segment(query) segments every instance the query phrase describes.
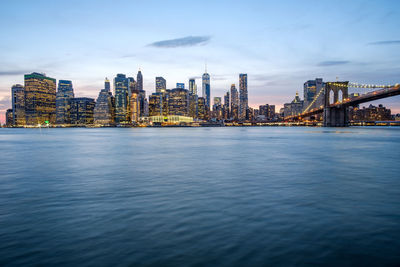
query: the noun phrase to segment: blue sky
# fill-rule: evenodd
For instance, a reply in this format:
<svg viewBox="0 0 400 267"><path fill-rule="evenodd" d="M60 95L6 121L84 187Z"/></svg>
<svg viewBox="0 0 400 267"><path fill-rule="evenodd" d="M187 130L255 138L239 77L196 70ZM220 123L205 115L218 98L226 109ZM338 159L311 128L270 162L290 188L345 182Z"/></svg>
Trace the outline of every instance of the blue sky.
<svg viewBox="0 0 400 267"><path fill-rule="evenodd" d="M249 104L254 107L266 103L281 105L292 100L297 90L302 95L302 85L307 80L321 77L327 81L338 79L361 83L392 84L400 82L400 1L199 1L39 1L14 1L2 0L0 12L0 112L10 107L9 100L11 86L16 83L23 83L23 74L38 71L57 79L68 79L73 80L75 95L96 98L105 77L113 78L119 72L134 77L140 67L144 76L144 85L148 94L154 92L154 78L162 75L167 81L167 87L172 88L176 82L185 82L187 87L189 77L201 77L206 61L211 78L211 96L223 96L233 82L238 86L238 73L248 73ZM400 96L378 101L400 113ZM196 83L201 87L199 78Z"/></svg>

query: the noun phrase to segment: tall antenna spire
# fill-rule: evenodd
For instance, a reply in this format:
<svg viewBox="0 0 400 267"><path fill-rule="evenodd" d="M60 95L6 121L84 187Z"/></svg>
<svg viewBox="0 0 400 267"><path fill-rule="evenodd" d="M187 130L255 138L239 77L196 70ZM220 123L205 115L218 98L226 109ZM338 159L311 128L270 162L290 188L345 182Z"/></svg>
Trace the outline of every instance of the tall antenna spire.
<svg viewBox="0 0 400 267"><path fill-rule="evenodd" d="M205 73L207 73L207 61L205 61Z"/></svg>

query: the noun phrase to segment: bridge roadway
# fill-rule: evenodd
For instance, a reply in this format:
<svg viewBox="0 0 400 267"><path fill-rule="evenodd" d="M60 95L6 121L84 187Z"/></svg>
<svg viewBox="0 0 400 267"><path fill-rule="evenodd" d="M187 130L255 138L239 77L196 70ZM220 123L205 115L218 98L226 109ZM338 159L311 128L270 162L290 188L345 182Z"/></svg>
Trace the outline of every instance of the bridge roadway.
<svg viewBox="0 0 400 267"><path fill-rule="evenodd" d="M396 84L395 86L374 91L366 93L356 97L345 99L341 102L334 103L328 106L331 108L335 108L344 107L355 106L359 104L376 100L393 96L400 95L400 84ZM298 115L290 116L284 118L285 121L296 120L300 120L307 117L321 113L324 111L324 107L320 105L320 107L312 109L304 113Z"/></svg>

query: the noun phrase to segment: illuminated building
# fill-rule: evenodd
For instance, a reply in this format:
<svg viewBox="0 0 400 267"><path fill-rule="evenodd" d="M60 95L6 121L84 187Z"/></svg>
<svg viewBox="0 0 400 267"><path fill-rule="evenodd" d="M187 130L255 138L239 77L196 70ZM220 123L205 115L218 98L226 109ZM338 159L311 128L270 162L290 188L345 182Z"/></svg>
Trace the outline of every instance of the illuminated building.
<svg viewBox="0 0 400 267"><path fill-rule="evenodd" d="M150 116L149 120L154 123L163 123L178 124L183 122L184 123L189 123L193 122L193 118L191 117L182 116L174 115L169 115L165 116Z"/></svg>
<svg viewBox="0 0 400 267"><path fill-rule="evenodd" d="M83 97L79 98L73 98L71 99L70 120L72 125L82 125L93 124L94 122L94 113L95 103L94 99L90 98Z"/></svg>
<svg viewBox="0 0 400 267"><path fill-rule="evenodd" d="M136 87L139 93L139 116L142 117L148 115L148 103L146 99L146 93L144 89L143 88L143 76L140 69L139 70L137 74Z"/></svg>
<svg viewBox="0 0 400 267"><path fill-rule="evenodd" d="M222 118L222 106L221 97L214 97L213 114L213 116L212 117L218 120L221 120Z"/></svg>
<svg viewBox="0 0 400 267"><path fill-rule="evenodd" d="M11 109L7 109L6 112L6 127L12 127L13 125L13 110Z"/></svg>
<svg viewBox="0 0 400 267"><path fill-rule="evenodd" d="M198 118L198 98L197 94L191 94L189 91L189 117L196 118Z"/></svg>
<svg viewBox="0 0 400 267"><path fill-rule="evenodd" d="M149 116L162 116L163 114L163 103L165 100L163 101L163 95L165 99L165 96L167 94L159 92L161 93L154 93L150 95L149 96Z"/></svg>
<svg viewBox="0 0 400 267"><path fill-rule="evenodd" d="M381 121L392 120L391 111L390 109L387 109L381 104L377 107L370 104L368 108L364 107L362 109L358 108L356 108L350 109L349 114L349 119L353 121Z"/></svg>
<svg viewBox="0 0 400 267"><path fill-rule="evenodd" d="M12 115L13 119L12 124L14 126L24 126L25 124L25 96L24 87L19 84L15 84L17 85L13 85L11 90L12 92Z"/></svg>
<svg viewBox="0 0 400 267"><path fill-rule="evenodd" d="M176 83L176 88L185 89L185 84L183 83Z"/></svg>
<svg viewBox="0 0 400 267"><path fill-rule="evenodd" d="M94 122L95 124L106 125L112 125L114 122L114 105L115 105L114 101L115 101L110 90L110 83L108 79L106 77L105 82L105 88L100 91L95 105L94 112Z"/></svg>
<svg viewBox="0 0 400 267"><path fill-rule="evenodd" d="M177 88L176 89L168 90L169 100L168 98L168 103L169 115L189 116L189 91L185 89Z"/></svg>
<svg viewBox="0 0 400 267"><path fill-rule="evenodd" d="M261 105L259 106L259 110L258 115L263 115L266 120L270 120L274 119L275 115L275 105L271 105L265 104L266 105Z"/></svg>
<svg viewBox="0 0 400 267"><path fill-rule="evenodd" d="M231 119L236 120L238 120L239 104L239 99L238 92L235 86L235 84L232 84L231 87L230 91L231 99L230 103L231 107L230 109L231 113L230 115Z"/></svg>
<svg viewBox="0 0 400 267"><path fill-rule="evenodd" d="M59 124L68 124L70 123L69 118L70 118L69 114L70 110L70 100L75 97L74 96L72 82L68 80L59 80L58 85L58 87L56 95L56 123Z"/></svg>
<svg viewBox="0 0 400 267"><path fill-rule="evenodd" d="M204 97L198 97L198 117L199 119L207 121L209 118L209 112L208 108L206 104L206 101Z"/></svg>
<svg viewBox="0 0 400 267"><path fill-rule="evenodd" d="M230 94L228 90L224 96L223 114L223 118L226 120L230 118Z"/></svg>
<svg viewBox="0 0 400 267"><path fill-rule="evenodd" d="M197 118L198 116L198 103L197 86L194 78L190 78L192 79L189 79L189 116L193 118Z"/></svg>
<svg viewBox="0 0 400 267"><path fill-rule="evenodd" d="M117 124L121 124L128 123L129 114L128 103L129 100L128 96L129 80L127 79L125 74L116 74L118 75L114 78L114 82L115 108L115 121Z"/></svg>
<svg viewBox="0 0 400 267"><path fill-rule="evenodd" d="M207 107L208 111L210 108L211 103L210 96L210 76L207 72L207 68L202 76L202 96L205 100L206 101L205 103Z"/></svg>
<svg viewBox="0 0 400 267"><path fill-rule="evenodd" d="M298 92L296 92L296 95L294 99L291 103L285 103L284 106L284 115L285 117L295 115L302 113L304 101L300 99Z"/></svg>
<svg viewBox="0 0 400 267"><path fill-rule="evenodd" d="M56 80L52 78L45 76L45 74L37 73L33 73L24 75L25 84L24 88L25 96L25 109L26 125L35 125L48 123L53 124L56 122Z"/></svg>
<svg viewBox="0 0 400 267"><path fill-rule="evenodd" d="M132 123L136 124L139 120L140 110L139 96L139 92L136 87L136 85L135 83L131 83L130 86L130 92L131 90L130 99L130 116L129 116Z"/></svg>
<svg viewBox="0 0 400 267"><path fill-rule="evenodd" d="M246 114L248 106L248 100L247 81L247 74L239 74L239 116L239 120L245 120L246 118Z"/></svg>
<svg viewBox="0 0 400 267"><path fill-rule="evenodd" d="M192 78L190 79L189 80L189 93L193 95L197 95L197 86L195 82L195 80L196 79Z"/></svg>
<svg viewBox="0 0 400 267"><path fill-rule="evenodd" d="M155 78L156 80L156 93L165 93L166 91L166 80L162 77L157 77Z"/></svg>
<svg viewBox="0 0 400 267"><path fill-rule="evenodd" d="M314 99L314 98L318 93L325 85L322 80L324 80L321 78L317 78L314 80L310 80L304 83L304 106L302 107L306 108L311 104ZM319 106L323 105L324 95L324 91L319 97L309 109L312 109Z"/></svg>

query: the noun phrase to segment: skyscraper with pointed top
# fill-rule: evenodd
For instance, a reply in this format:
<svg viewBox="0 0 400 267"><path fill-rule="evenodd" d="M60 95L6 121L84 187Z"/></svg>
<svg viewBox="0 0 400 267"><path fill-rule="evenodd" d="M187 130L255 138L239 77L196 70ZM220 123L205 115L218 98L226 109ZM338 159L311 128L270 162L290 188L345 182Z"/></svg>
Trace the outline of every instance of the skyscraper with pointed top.
<svg viewBox="0 0 400 267"><path fill-rule="evenodd" d="M205 65L205 72L202 76L202 96L205 100L205 103L209 111L210 105L210 76L207 72L207 65Z"/></svg>

